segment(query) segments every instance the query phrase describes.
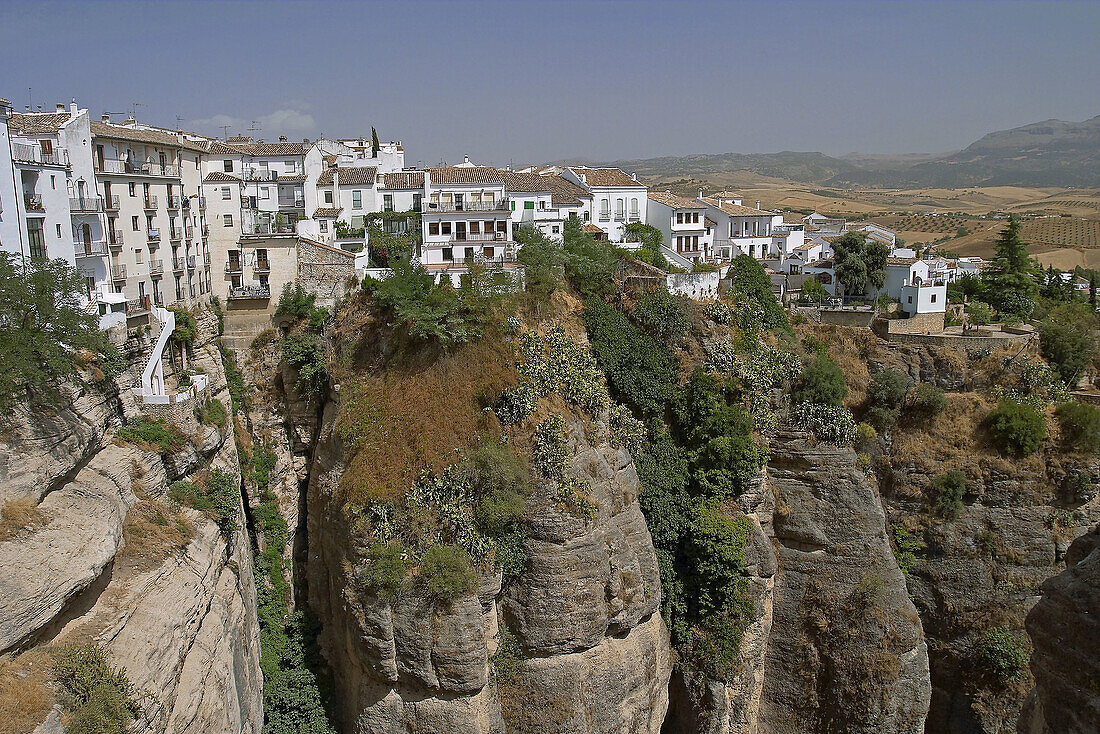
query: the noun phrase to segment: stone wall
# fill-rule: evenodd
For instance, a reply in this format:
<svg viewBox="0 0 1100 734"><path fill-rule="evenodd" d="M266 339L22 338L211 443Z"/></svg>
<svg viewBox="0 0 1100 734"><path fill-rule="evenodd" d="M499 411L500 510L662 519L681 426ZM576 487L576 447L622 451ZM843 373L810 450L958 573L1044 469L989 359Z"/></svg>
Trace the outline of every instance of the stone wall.
<svg viewBox="0 0 1100 734"><path fill-rule="evenodd" d="M836 325L858 327L870 327L875 314L871 310L829 309L820 309L819 314L821 323L835 324Z"/></svg>
<svg viewBox="0 0 1100 734"><path fill-rule="evenodd" d="M299 237L297 251L298 284L304 289L315 292L321 305L330 305L346 293L349 279L359 280L356 274L354 253L305 239Z"/></svg>
<svg viewBox="0 0 1100 734"><path fill-rule="evenodd" d="M715 272L682 273L671 273L666 276L666 284L669 291L674 295L684 295L695 300L718 298L720 275L716 270Z"/></svg>
<svg viewBox="0 0 1100 734"><path fill-rule="evenodd" d="M924 333L938 334L944 331L945 325L945 313L924 313L914 315L908 318L898 319L877 319L874 325L876 332L882 334L881 330L885 330L886 335Z"/></svg>

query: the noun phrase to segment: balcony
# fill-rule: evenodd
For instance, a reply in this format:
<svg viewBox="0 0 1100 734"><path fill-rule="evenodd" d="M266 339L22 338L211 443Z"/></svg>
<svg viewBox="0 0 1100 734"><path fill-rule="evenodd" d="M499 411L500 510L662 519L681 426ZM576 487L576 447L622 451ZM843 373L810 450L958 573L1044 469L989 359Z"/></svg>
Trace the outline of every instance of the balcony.
<svg viewBox="0 0 1100 734"><path fill-rule="evenodd" d="M159 243L161 239L159 229L148 229L146 232L147 241L150 243Z"/></svg>
<svg viewBox="0 0 1100 734"><path fill-rule="evenodd" d="M147 196L144 200L144 208L147 210L153 210L157 209L158 205L158 200L156 196Z"/></svg>
<svg viewBox="0 0 1100 734"><path fill-rule="evenodd" d="M270 263L268 260L258 259L252 269L256 272L270 272Z"/></svg>
<svg viewBox="0 0 1100 734"><path fill-rule="evenodd" d="M74 246L75 256L78 258L97 258L107 255L107 247L105 241L99 240L97 241L75 241Z"/></svg>
<svg viewBox="0 0 1100 734"><path fill-rule="evenodd" d="M117 195L113 195L106 198L105 201L105 209L108 211L113 211L117 212L120 208L120 197Z"/></svg>
<svg viewBox="0 0 1100 734"><path fill-rule="evenodd" d="M181 201L179 196L169 195L167 198L167 203L168 209L173 210L178 210L181 205Z"/></svg>
<svg viewBox="0 0 1100 734"><path fill-rule="evenodd" d="M304 209L304 198L288 199L280 198L278 202L279 209Z"/></svg>
<svg viewBox="0 0 1100 734"><path fill-rule="evenodd" d="M124 280L127 278L125 265L116 265L111 268L112 279L117 281Z"/></svg>
<svg viewBox="0 0 1100 734"><path fill-rule="evenodd" d="M190 255L187 258L187 267L190 269L195 269L196 265L196 256Z"/></svg>
<svg viewBox="0 0 1100 734"><path fill-rule="evenodd" d="M108 243L111 248L121 248L124 242L122 231L116 230L110 230L108 233Z"/></svg>
<svg viewBox="0 0 1100 734"><path fill-rule="evenodd" d="M24 194L24 202L26 211L31 212L44 212L44 207L42 197L36 194Z"/></svg>
<svg viewBox="0 0 1100 734"><path fill-rule="evenodd" d="M150 275L159 275L163 274L164 268L162 259L151 259L149 262L149 269Z"/></svg>
<svg viewBox="0 0 1100 734"><path fill-rule="evenodd" d="M11 153L13 161L17 162L43 165L66 166L70 165L69 155L67 150L63 148L57 148L44 153L40 145L27 144L11 142Z"/></svg>
<svg viewBox="0 0 1100 734"><path fill-rule="evenodd" d="M243 271L242 264L239 260L237 261L231 260L226 263L225 268L225 273L229 274L240 273Z"/></svg>
<svg viewBox="0 0 1100 734"><path fill-rule="evenodd" d="M203 237L205 237L209 236L209 224L203 223L201 229L201 233Z"/></svg>
<svg viewBox="0 0 1100 734"><path fill-rule="evenodd" d="M189 226L190 225L185 225L184 230L184 235L185 239L190 240L193 238L193 227Z"/></svg>
<svg viewBox="0 0 1100 734"><path fill-rule="evenodd" d="M506 200L502 199L491 202L424 202L424 211L428 213L471 212L508 211L508 205Z"/></svg>
<svg viewBox="0 0 1100 734"><path fill-rule="evenodd" d="M209 252L206 252L202 257L204 263L207 267L209 266L211 261Z"/></svg>
<svg viewBox="0 0 1100 734"><path fill-rule="evenodd" d="M284 223L280 224L276 222L264 220L253 222L246 222L242 224L242 235L258 236L275 235L292 235L296 233L296 228L294 224L290 223Z"/></svg>
<svg viewBox="0 0 1100 734"><path fill-rule="evenodd" d="M182 238L182 229L170 229L169 239L172 241L179 242Z"/></svg>
<svg viewBox="0 0 1100 734"><path fill-rule="evenodd" d="M100 197L70 197L70 209L71 213L96 212L104 211L104 200Z"/></svg>
<svg viewBox="0 0 1100 734"><path fill-rule="evenodd" d="M269 299L271 294L270 286L266 285L251 285L247 286L230 287L228 294L228 300L258 300Z"/></svg>
<svg viewBox="0 0 1100 734"><path fill-rule="evenodd" d="M451 236L451 242L487 242L504 241L506 238L506 232L494 232L490 233L456 233Z"/></svg>
<svg viewBox="0 0 1100 734"><path fill-rule="evenodd" d="M202 196L198 196L198 206L200 210L205 210L207 205L206 202L206 198Z"/></svg>
<svg viewBox="0 0 1100 734"><path fill-rule="evenodd" d="M182 272L185 267L185 258L181 257L176 257L172 259L173 265L173 270L176 272Z"/></svg>
<svg viewBox="0 0 1100 734"><path fill-rule="evenodd" d="M144 296L136 299L131 299L126 302L126 311L127 317L131 317L143 315L147 313L151 310L151 300L149 296Z"/></svg>
<svg viewBox="0 0 1100 734"><path fill-rule="evenodd" d="M96 173L166 177L179 178L178 166L168 164L162 165L156 162L134 162L122 160L105 160L101 162L96 161L95 168Z"/></svg>

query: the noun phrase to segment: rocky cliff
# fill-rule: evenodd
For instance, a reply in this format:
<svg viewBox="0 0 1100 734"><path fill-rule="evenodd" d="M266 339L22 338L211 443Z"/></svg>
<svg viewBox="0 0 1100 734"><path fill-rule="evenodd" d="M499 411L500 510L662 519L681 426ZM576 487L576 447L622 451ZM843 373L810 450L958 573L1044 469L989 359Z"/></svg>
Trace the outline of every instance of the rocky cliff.
<svg viewBox="0 0 1100 734"><path fill-rule="evenodd" d="M229 428L199 424L188 405L170 415L182 443L163 456L156 445L125 443L114 436L118 426L143 412L130 393L109 378L95 382L89 373L87 382L67 387L58 401L21 412L12 419L0 445L4 473L0 513L0 650L31 661L39 651L94 642L105 648L112 664L124 668L136 689L147 692L139 722L143 732L258 732L262 722L254 589L248 540L241 521L227 535L206 515L168 500L168 484L175 479L191 479L215 467L229 472L239 481L236 452ZM193 347L193 365L211 377L210 397L227 400L221 362L214 346L213 319L200 319L200 335ZM60 731L57 709L49 713L50 696L43 696L40 709L24 720L47 719L44 730ZM28 666L27 686L45 686L47 665ZM125 384L145 365L137 358L117 382Z"/></svg>
<svg viewBox="0 0 1100 734"><path fill-rule="evenodd" d="M525 518L530 527L527 569L502 592L499 574L484 572L476 590L449 602L435 601L415 589L389 603L357 590L349 575L357 544L339 497L338 484L345 467L340 439L333 429L337 407L327 407L312 465L308 499L310 601L324 625L323 642L335 674L346 732L563 732L659 732L667 705L667 684L671 668L667 630L658 612L660 587L652 541L637 502L638 481L628 454L599 440L590 440L582 423L572 422L568 433L570 463L576 473L591 484L594 509L588 518L561 509L548 483L538 483L527 502ZM497 655L504 635L510 646L507 672Z"/></svg>
<svg viewBox="0 0 1100 734"><path fill-rule="evenodd" d="M1075 540L1066 553L1066 570L1042 584L1043 597L1031 610L1027 618L1027 629L1034 647L1030 669L1035 679L1035 690L1020 722L1019 731L1023 734L1084 734L1097 731L1100 726L1100 527Z"/></svg>

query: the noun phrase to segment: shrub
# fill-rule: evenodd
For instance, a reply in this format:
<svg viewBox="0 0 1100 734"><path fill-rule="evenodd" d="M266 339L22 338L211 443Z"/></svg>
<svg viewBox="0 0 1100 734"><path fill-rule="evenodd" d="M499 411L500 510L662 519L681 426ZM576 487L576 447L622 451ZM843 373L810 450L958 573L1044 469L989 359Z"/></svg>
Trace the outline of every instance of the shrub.
<svg viewBox="0 0 1100 734"><path fill-rule="evenodd" d="M584 232L582 223L575 215L571 215L563 224L563 250L565 274L573 288L585 299L609 295L614 289L614 272L620 258L620 252L606 241L597 241L590 235Z"/></svg>
<svg viewBox="0 0 1100 734"><path fill-rule="evenodd" d="M639 300L632 314L635 320L648 332L660 341L671 344L677 342L688 329L688 321L685 297L672 296L664 287L651 290Z"/></svg>
<svg viewBox="0 0 1100 734"><path fill-rule="evenodd" d="M155 446L160 454L170 454L183 446L185 439L178 427L166 423L164 419L151 420L142 417L130 421L116 431L116 437L123 441L148 446Z"/></svg>
<svg viewBox="0 0 1100 734"><path fill-rule="evenodd" d="M291 315L304 320L309 317L314 307L316 295L303 289L298 282L292 281L285 285L279 299L276 310L276 315Z"/></svg>
<svg viewBox="0 0 1100 734"><path fill-rule="evenodd" d="M248 410L248 396L244 381L234 354L224 343L222 339L218 339L217 343L226 376L227 388L230 394L232 411L236 413Z"/></svg>
<svg viewBox="0 0 1100 734"><path fill-rule="evenodd" d="M961 471L955 470L934 478L930 485L930 490L933 510L942 517L949 520L956 519L963 506L963 497L965 493L966 481L965 475Z"/></svg>
<svg viewBox="0 0 1100 734"><path fill-rule="evenodd" d="M734 291L756 302L764 313L764 325L770 329L790 329L785 312L776 299L771 289L771 280L764 268L755 258L743 254L735 258L729 271Z"/></svg>
<svg viewBox="0 0 1100 734"><path fill-rule="evenodd" d="M295 332L284 337L282 345L282 358L297 371L296 389L310 399L321 397L328 384L328 373L324 348L316 334Z"/></svg>
<svg viewBox="0 0 1100 734"><path fill-rule="evenodd" d="M355 580L360 590L376 596L383 601L391 604L408 586L408 576L407 549L397 541L387 543L374 542L366 551L361 562L355 569Z"/></svg>
<svg viewBox="0 0 1100 734"><path fill-rule="evenodd" d="M851 444L854 438L856 425L851 412L843 406L812 403L795 404L791 412L792 423L811 432L819 439L839 446Z"/></svg>
<svg viewBox="0 0 1100 734"><path fill-rule="evenodd" d="M1042 355L1052 366L1066 385L1072 387L1077 383L1086 367L1091 364L1094 351L1094 342L1091 330L1093 324L1076 322L1070 323L1061 323L1052 318L1039 323L1040 351Z"/></svg>
<svg viewBox="0 0 1100 734"><path fill-rule="evenodd" d="M477 585L477 575L473 568L469 554L462 548L452 545L434 545L425 552L420 564L421 576L425 580L427 593L434 598L446 601L452 600L475 589Z"/></svg>
<svg viewBox="0 0 1100 734"><path fill-rule="evenodd" d="M130 362L126 357L114 344L109 341L105 341L100 350L100 357L98 361L99 366L105 377L110 378L115 378L123 372L130 366Z"/></svg>
<svg viewBox="0 0 1100 734"><path fill-rule="evenodd" d="M839 406L847 395L848 390L844 376L839 367L825 353L818 353L814 360L804 367L799 383L791 395L795 402Z"/></svg>
<svg viewBox="0 0 1100 734"><path fill-rule="evenodd" d="M639 452L644 444L646 436L645 425L631 414L628 408L622 405L615 404L610 407L608 420L609 428L609 442L614 448L623 447L633 456Z"/></svg>
<svg viewBox="0 0 1100 734"><path fill-rule="evenodd" d="M568 464L567 441L565 420L559 415L551 415L540 424L536 430L532 446L532 457L535 468L546 478L559 482L563 480Z"/></svg>
<svg viewBox="0 0 1100 734"><path fill-rule="evenodd" d="M894 554L899 567L905 577L908 578L912 569L917 563L919 554L923 553L926 547L925 543L918 538L912 535L900 525L894 523L893 527L894 545Z"/></svg>
<svg viewBox="0 0 1100 734"><path fill-rule="evenodd" d="M877 433L872 425L865 423L860 423L855 426L853 441L853 447L858 450L865 451L872 447L877 439Z"/></svg>
<svg viewBox="0 0 1100 734"><path fill-rule="evenodd" d="M480 335L484 316L473 304L481 305L475 288L465 289L462 296L448 284L436 284L433 277L422 266L397 259L392 265L392 274L383 280L375 283L369 291L375 306L389 316L389 324L399 332L399 338L419 342L434 342L445 348L451 348Z"/></svg>
<svg viewBox="0 0 1100 734"><path fill-rule="evenodd" d="M222 428L226 427L228 419L228 414L224 405L219 399L209 397L204 401L197 403L194 409L194 415L199 422L206 425L214 425Z"/></svg>
<svg viewBox="0 0 1100 734"><path fill-rule="evenodd" d="M65 647L56 655L53 665L53 677L64 695L63 705L68 714L65 724L66 734L125 734L140 711L134 690L124 670L110 666L104 650L95 645Z"/></svg>
<svg viewBox="0 0 1100 734"><path fill-rule="evenodd" d="M989 417L989 430L995 445L1004 453L1019 456L1026 456L1038 451L1046 437L1046 422L1042 414L1032 406L1009 400L1001 402Z"/></svg>
<svg viewBox="0 0 1100 734"><path fill-rule="evenodd" d="M235 475L222 469L214 469L203 484L199 485L183 480L173 482L168 491L168 497L177 503L186 505L205 513L214 520L226 537L237 529L237 523L240 499L240 489L237 484Z"/></svg>
<svg viewBox="0 0 1100 734"><path fill-rule="evenodd" d="M920 383L909 393L909 409L915 414L926 419L936 416L946 408L947 401L945 391L930 383Z"/></svg>
<svg viewBox="0 0 1100 734"><path fill-rule="evenodd" d="M1029 655L1023 643L1006 627L995 627L984 631L974 646L975 659L980 671L1002 684L1022 678L1029 660Z"/></svg>
<svg viewBox="0 0 1100 734"><path fill-rule="evenodd" d="M525 268L525 290L537 302L547 302L552 294L561 286L563 279L563 268L564 256L560 244L551 241L538 229L530 225L522 225L514 229L514 239L520 246L517 259Z"/></svg>
<svg viewBox="0 0 1100 734"><path fill-rule="evenodd" d="M868 399L869 407L867 411L868 422L880 430L885 430L893 427L896 423L903 403L912 383L906 376L893 369L886 369L875 374L868 389Z"/></svg>
<svg viewBox="0 0 1100 734"><path fill-rule="evenodd" d="M966 305L965 309L968 316L969 323L973 325L987 325L993 321L993 310L990 305L979 301L975 301Z"/></svg>
<svg viewBox="0 0 1100 734"><path fill-rule="evenodd" d="M1077 449L1094 453L1100 452L1100 410L1091 405L1075 402L1068 402L1057 406L1056 415L1060 425L1063 437Z"/></svg>
<svg viewBox="0 0 1100 734"><path fill-rule="evenodd" d="M677 379L678 369L670 351L632 323L618 310L595 299L587 304L583 316L592 348L598 363L603 369L611 386L620 397L640 414L648 416L661 414L671 395Z"/></svg>
<svg viewBox="0 0 1100 734"><path fill-rule="evenodd" d="M175 320L175 326L169 338L174 344L192 346L198 331L196 320L192 314L185 309L179 308L170 308L169 310L174 314Z"/></svg>

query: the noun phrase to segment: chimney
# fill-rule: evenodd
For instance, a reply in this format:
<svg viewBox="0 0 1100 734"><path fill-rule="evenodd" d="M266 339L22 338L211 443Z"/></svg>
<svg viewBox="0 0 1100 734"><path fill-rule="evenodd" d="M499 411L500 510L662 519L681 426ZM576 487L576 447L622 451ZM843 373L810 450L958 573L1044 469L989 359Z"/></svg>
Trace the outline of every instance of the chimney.
<svg viewBox="0 0 1100 734"><path fill-rule="evenodd" d="M75 98L71 98L70 111L73 115L74 114L78 113L79 109L76 103Z"/></svg>
<svg viewBox="0 0 1100 734"><path fill-rule="evenodd" d="M109 123L110 121L110 114L105 112L106 113L103 113L101 118L103 123Z"/></svg>
<svg viewBox="0 0 1100 734"><path fill-rule="evenodd" d="M308 138L303 138L303 143L305 144L309 144L309 142L310 142Z"/></svg>
<svg viewBox="0 0 1100 734"><path fill-rule="evenodd" d="M464 164L468 164L470 163L470 159L468 155L464 155Z"/></svg>
<svg viewBox="0 0 1100 734"><path fill-rule="evenodd" d="M703 198L703 191L704 190L700 189L698 191L698 198L701 199Z"/></svg>
<svg viewBox="0 0 1100 734"><path fill-rule="evenodd" d="M631 175L631 179L634 181L637 181L637 175L636 173L632 173Z"/></svg>
<svg viewBox="0 0 1100 734"><path fill-rule="evenodd" d="M759 209L761 208L761 202L758 200L757 200L755 209L756 208Z"/></svg>
<svg viewBox="0 0 1100 734"><path fill-rule="evenodd" d="M65 111L65 105L62 103L57 103L56 106L56 112L60 113Z"/></svg>
<svg viewBox="0 0 1100 734"><path fill-rule="evenodd" d="M41 113L42 111L42 106L43 105L39 104L35 107L37 107L37 112Z"/></svg>
<svg viewBox="0 0 1100 734"><path fill-rule="evenodd" d="M283 135L279 136L279 142L285 143L286 141L287 143L287 136Z"/></svg>

